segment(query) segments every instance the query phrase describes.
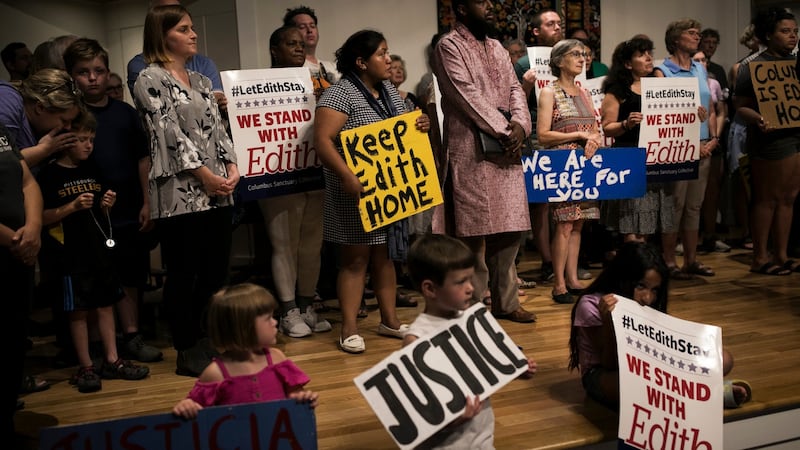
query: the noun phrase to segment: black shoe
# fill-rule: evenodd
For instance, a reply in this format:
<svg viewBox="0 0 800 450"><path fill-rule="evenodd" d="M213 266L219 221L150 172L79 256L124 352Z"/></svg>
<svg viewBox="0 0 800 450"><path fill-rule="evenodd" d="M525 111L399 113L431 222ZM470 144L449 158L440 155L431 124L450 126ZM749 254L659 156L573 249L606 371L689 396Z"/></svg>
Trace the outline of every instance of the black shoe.
<svg viewBox="0 0 800 450"><path fill-rule="evenodd" d="M207 354L199 345L195 345L195 346L185 350L179 350L178 352L176 364L176 374L184 376L198 377L212 361L212 357Z"/></svg>
<svg viewBox="0 0 800 450"><path fill-rule="evenodd" d="M149 373L149 367L134 364L130 361L121 358L112 363L104 362L100 371L101 378L110 379L137 380L145 378Z"/></svg>
<svg viewBox="0 0 800 450"><path fill-rule="evenodd" d="M102 383L100 375L96 371L94 366L89 366L87 367L81 367L76 374L70 379L70 384L76 385L79 392L84 393L96 392L102 388Z"/></svg>
<svg viewBox="0 0 800 450"><path fill-rule="evenodd" d="M552 262L543 262L541 266L541 271L540 280L544 282L550 281L554 278L554 274Z"/></svg>

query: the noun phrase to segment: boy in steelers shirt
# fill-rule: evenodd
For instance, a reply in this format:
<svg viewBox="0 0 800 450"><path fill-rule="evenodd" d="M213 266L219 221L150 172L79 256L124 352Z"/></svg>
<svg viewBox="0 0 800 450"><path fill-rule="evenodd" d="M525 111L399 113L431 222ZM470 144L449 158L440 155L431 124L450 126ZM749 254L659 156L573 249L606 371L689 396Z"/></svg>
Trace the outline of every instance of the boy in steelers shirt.
<svg viewBox="0 0 800 450"><path fill-rule="evenodd" d="M41 169L37 177L41 188L44 203L42 249L40 260L41 271L49 278L57 277L62 280L59 303L68 318L71 336L80 367L73 381L79 392L92 392L101 389L101 378L137 380L149 375L149 367L135 365L119 357L116 345L115 319L112 305L122 297L122 291L109 254L115 246L109 213L116 199L114 191L104 189L97 168L87 160L92 151L96 122L92 114L82 114L78 122L72 125L77 137L76 144L62 153L57 159ZM89 351L89 313L97 315L97 325L104 347L104 360L100 367L94 367Z"/></svg>

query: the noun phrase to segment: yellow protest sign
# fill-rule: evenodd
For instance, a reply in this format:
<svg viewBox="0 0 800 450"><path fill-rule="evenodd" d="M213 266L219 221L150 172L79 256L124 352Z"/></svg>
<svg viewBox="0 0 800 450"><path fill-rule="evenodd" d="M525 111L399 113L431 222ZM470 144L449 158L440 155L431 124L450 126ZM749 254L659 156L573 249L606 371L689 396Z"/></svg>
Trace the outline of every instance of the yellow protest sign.
<svg viewBox="0 0 800 450"><path fill-rule="evenodd" d="M382 121L341 132L340 136L347 165L359 179L364 187L359 203L360 214L365 231L371 231L442 203L442 195L428 135L416 129L415 122L421 111L416 111Z"/></svg>
<svg viewBox="0 0 800 450"><path fill-rule="evenodd" d="M788 61L754 61L749 64L752 82L759 105L759 111L771 128L781 129L786 128L800 127L800 86L794 60Z"/></svg>

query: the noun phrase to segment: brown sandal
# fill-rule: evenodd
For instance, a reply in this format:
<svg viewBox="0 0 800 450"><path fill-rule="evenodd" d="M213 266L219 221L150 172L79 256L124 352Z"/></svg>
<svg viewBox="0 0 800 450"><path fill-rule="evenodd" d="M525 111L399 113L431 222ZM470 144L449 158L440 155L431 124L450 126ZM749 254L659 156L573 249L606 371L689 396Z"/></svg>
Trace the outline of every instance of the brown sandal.
<svg viewBox="0 0 800 450"><path fill-rule="evenodd" d="M695 262L685 267L684 267L683 271L689 274L704 276L714 276L715 274L713 270L709 267L704 265L698 261Z"/></svg>

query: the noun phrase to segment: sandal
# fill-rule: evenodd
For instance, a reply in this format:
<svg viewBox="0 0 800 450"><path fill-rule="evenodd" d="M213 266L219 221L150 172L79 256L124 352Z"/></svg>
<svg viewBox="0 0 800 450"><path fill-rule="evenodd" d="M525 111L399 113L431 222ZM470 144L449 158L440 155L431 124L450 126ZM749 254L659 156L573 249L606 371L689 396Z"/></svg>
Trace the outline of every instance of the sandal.
<svg viewBox="0 0 800 450"><path fill-rule="evenodd" d="M683 271L687 273L692 274L709 277L715 275L714 271L710 267L703 265L700 261L696 261L691 264L685 267L684 267Z"/></svg>
<svg viewBox="0 0 800 450"><path fill-rule="evenodd" d="M414 308L418 306L418 302L409 295L408 294L404 294L398 291L396 295L396 307L403 307Z"/></svg>
<svg viewBox="0 0 800 450"><path fill-rule="evenodd" d="M790 259L788 259L783 263L782 267L792 272L800 272L800 263L794 260Z"/></svg>
<svg viewBox="0 0 800 450"><path fill-rule="evenodd" d="M50 383L46 380L37 377L33 375L26 375L23 379L20 388L20 394L26 394L44 391L50 388Z"/></svg>
<svg viewBox="0 0 800 450"><path fill-rule="evenodd" d="M669 268L670 278L674 280L691 280L695 278L691 273L685 272L675 266Z"/></svg>
<svg viewBox="0 0 800 450"><path fill-rule="evenodd" d="M723 387L724 388L723 395L725 408L738 408L752 399L752 389L750 385L747 381L739 379L735 379L731 380L724 380ZM734 387L740 387L745 391L743 396L741 390L734 390Z"/></svg>
<svg viewBox="0 0 800 450"><path fill-rule="evenodd" d="M787 268L777 264L771 262L767 262L758 268L751 268L749 272L765 275L783 276L787 276L791 274L791 270Z"/></svg>

